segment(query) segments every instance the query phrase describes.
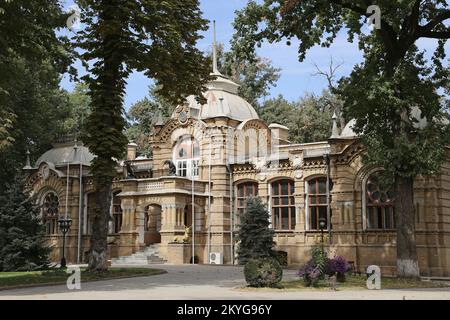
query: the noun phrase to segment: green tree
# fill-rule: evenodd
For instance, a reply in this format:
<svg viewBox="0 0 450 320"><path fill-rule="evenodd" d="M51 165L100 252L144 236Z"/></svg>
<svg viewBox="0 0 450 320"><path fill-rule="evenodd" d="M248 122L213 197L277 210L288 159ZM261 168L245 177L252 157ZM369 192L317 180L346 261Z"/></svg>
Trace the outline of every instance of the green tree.
<svg viewBox="0 0 450 320"><path fill-rule="evenodd" d="M149 89L149 96L137 102L131 106L127 114L129 125L126 130L125 134L130 141L134 141L138 146L138 150L139 154L149 157L153 154L149 143L149 137L152 133L155 125L158 121L165 120L170 117L174 109L174 106L168 102L162 97L158 95L156 86L151 86Z"/></svg>
<svg viewBox="0 0 450 320"><path fill-rule="evenodd" d="M40 154L48 148L61 129L59 120L64 117L64 97L59 87L60 75L68 70L72 76L75 72L70 66L73 58L73 54L68 44L67 38L57 36L57 29L65 26L65 22L67 15L63 13L59 1L50 0L10 1L0 0L0 142L0 193L5 190L5 183L13 180L25 163L26 157L26 150L30 149L32 157Z"/></svg>
<svg viewBox="0 0 450 320"><path fill-rule="evenodd" d="M65 97L67 101L66 108L65 116L62 120L62 130L61 128L63 134L73 134L79 136L83 132L84 128L84 124L90 113L90 104L91 102L89 94L89 88L87 84L82 82L78 82L72 92L65 92Z"/></svg>
<svg viewBox="0 0 450 320"><path fill-rule="evenodd" d="M388 165L386 175L393 181L397 195L396 207L397 235L397 275L401 277L419 277L415 237L415 212L413 198L413 183L415 175L436 173L443 159L446 135L441 125L443 104L439 103L438 92L448 77L441 64L445 56L444 46L450 35L450 28L446 23L450 18L449 2L442 0L420 0L396 1L387 0L369 1L332 0L328 1L314 0L265 0L261 5L252 0L236 17L236 34L233 41L235 50L245 56L253 53L256 46L266 39L273 42L296 38L300 40L299 59L303 60L308 50L315 45L329 46L342 28L346 28L350 42L357 36L360 48L364 50L365 63L356 67L350 77L341 84L342 95L347 99L344 113L351 117L355 117L357 122L355 130L361 135L368 148L377 145L377 155L369 152L366 162L386 165L379 155L387 156L391 161ZM422 54L417 51L416 44L418 39L439 39L432 60L434 71L426 67ZM375 28L369 33L364 33L364 21L374 13L368 7L373 4L380 8L380 28ZM426 128L418 128L412 114L417 107L427 122Z"/></svg>
<svg viewBox="0 0 450 320"><path fill-rule="evenodd" d="M84 50L82 57L86 62L91 62L90 72L83 78L89 85L91 101L91 112L86 123L86 133L82 140L96 156L91 167L96 194L90 245L89 270L102 272L107 269L107 235L112 181L116 173L116 160L123 157L127 140L124 134L125 123L123 101L127 76L134 70L142 71L150 78L154 79L158 88L157 93L171 103L180 104L188 94L195 94L200 97L205 84L209 79L209 62L196 47L197 42L202 36L198 33L207 29L207 21L202 19L198 0L178 0L168 1L146 0L137 1L131 0L78 0L81 10L81 23L87 27L80 31L77 37L77 45Z"/></svg>
<svg viewBox="0 0 450 320"><path fill-rule="evenodd" d="M24 193L25 188L23 178L16 178L13 182L8 184L4 193L0 195L0 200L2 204L0 207L0 271L28 271L48 268L49 262L48 255L52 249L46 244L45 233L45 228L40 218L40 208L36 203L35 199Z"/></svg>
<svg viewBox="0 0 450 320"><path fill-rule="evenodd" d="M239 229L237 233L238 248L237 252L239 264L244 264L252 259L274 258L273 248L275 244L273 240L274 232L270 227L270 217L266 206L259 197L252 197L247 200L247 208L244 213L240 217L240 222Z"/></svg>
<svg viewBox="0 0 450 320"><path fill-rule="evenodd" d="M239 89L239 95L249 102L253 106L257 108L260 106L260 99L269 95L269 89L274 86L275 86L280 77L280 73L281 69L273 67L270 59L255 55L250 58L241 59L232 51L225 51L223 44L217 44L217 59L219 71L241 86ZM212 60L212 52L210 52L209 56Z"/></svg>
<svg viewBox="0 0 450 320"><path fill-rule="evenodd" d="M294 143L303 143L325 141L331 136L331 125L332 109L328 104L328 100L334 97L325 90L323 95L318 97L308 94L301 98L296 102L290 102L284 99L281 95L276 98L266 100L262 105L260 113L260 117L267 123L278 123L289 127L289 140Z"/></svg>

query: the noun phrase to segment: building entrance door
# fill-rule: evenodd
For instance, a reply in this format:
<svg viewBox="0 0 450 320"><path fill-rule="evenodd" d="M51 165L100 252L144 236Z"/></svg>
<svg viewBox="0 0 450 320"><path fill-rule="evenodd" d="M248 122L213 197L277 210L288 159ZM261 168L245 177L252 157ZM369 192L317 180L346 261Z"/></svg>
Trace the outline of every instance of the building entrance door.
<svg viewBox="0 0 450 320"><path fill-rule="evenodd" d="M161 227L161 206L157 205L149 205L145 212L144 231L144 242L148 247L148 245L161 242L161 237L160 233Z"/></svg>

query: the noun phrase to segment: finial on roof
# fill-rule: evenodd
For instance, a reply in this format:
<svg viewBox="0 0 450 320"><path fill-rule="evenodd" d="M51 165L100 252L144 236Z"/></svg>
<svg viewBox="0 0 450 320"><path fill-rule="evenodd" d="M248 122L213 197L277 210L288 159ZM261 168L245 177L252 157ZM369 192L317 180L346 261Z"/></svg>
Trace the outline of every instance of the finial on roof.
<svg viewBox="0 0 450 320"><path fill-rule="evenodd" d="M24 170L28 170L32 169L30 162L30 153L29 149L27 149L26 154L26 164L23 168Z"/></svg>
<svg viewBox="0 0 450 320"><path fill-rule="evenodd" d="M332 122L333 124L332 129L332 133L330 139L335 139L340 137L339 130L337 124L337 117L335 112L334 111L332 118Z"/></svg>
<svg viewBox="0 0 450 320"><path fill-rule="evenodd" d="M162 114L161 109L159 106L157 113L157 117L156 121L155 126L163 126L164 124L164 120Z"/></svg>
<svg viewBox="0 0 450 320"><path fill-rule="evenodd" d="M217 50L216 37L216 22L214 19L213 24L213 74L220 74L219 70L218 69Z"/></svg>

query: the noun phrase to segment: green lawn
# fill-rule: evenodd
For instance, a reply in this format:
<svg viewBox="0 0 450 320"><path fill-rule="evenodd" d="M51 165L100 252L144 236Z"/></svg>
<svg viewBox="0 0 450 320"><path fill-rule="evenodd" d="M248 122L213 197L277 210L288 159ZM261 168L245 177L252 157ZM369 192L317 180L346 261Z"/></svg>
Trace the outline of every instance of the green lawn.
<svg viewBox="0 0 450 320"><path fill-rule="evenodd" d="M64 284L70 275L63 270L56 269L45 271L13 272L0 272L0 290L19 287L56 284ZM166 273L166 271L158 269L140 268L109 268L107 272L99 274L88 273L85 269L81 269L81 283L88 281L104 280L108 279L132 277L155 275Z"/></svg>
<svg viewBox="0 0 450 320"><path fill-rule="evenodd" d="M381 289L402 289L425 288L450 288L450 283L424 281L407 279L391 278L381 278ZM247 290L303 290L326 291L331 290L330 283L326 280L320 280L316 287L306 287L303 281L299 279L300 280L283 281L275 288L252 288L248 287L240 289ZM366 282L367 278L365 276L355 275L347 275L345 282L336 284L336 290L367 290Z"/></svg>
<svg viewBox="0 0 450 320"><path fill-rule="evenodd" d="M381 279L381 289L399 289L422 288L436 288L449 287L448 283L426 281L414 280L410 279L390 278L385 277ZM347 275L345 282L341 283L337 283L336 287L339 291L339 289L367 289L366 283L367 279L366 276L352 275ZM330 289L330 283L325 280L321 280L316 288L309 288L305 286L302 280L298 280L294 281L281 281L281 289L315 289L319 290Z"/></svg>

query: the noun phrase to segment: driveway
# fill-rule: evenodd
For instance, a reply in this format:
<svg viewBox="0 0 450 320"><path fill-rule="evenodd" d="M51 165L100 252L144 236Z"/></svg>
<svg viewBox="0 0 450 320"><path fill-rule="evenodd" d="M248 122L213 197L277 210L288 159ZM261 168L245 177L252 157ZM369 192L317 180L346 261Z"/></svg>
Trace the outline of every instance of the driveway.
<svg viewBox="0 0 450 320"><path fill-rule="evenodd" d="M152 276L81 283L81 290L69 290L63 285L6 290L0 292L0 299L61 299L65 300L82 299L196 299L216 299L220 300L235 299L255 299L259 300L270 299L347 299L355 300L374 299L439 299L450 300L450 289L378 290L371 290L315 291L284 291L262 290L257 291L236 289L245 286L242 267L199 265L169 265L152 265L151 267L167 270L167 274ZM294 270L284 270L284 279L296 279Z"/></svg>

